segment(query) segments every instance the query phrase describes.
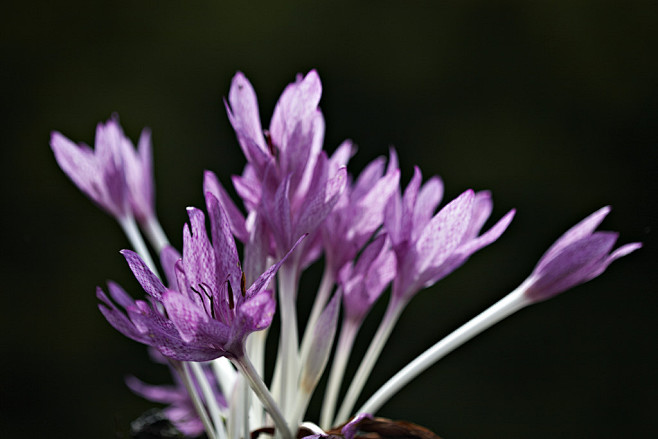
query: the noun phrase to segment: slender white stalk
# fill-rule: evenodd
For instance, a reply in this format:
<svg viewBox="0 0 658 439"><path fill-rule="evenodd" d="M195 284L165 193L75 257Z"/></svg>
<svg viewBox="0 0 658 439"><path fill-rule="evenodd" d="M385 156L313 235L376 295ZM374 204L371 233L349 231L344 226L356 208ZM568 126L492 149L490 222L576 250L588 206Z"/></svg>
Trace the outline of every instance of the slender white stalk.
<svg viewBox="0 0 658 439"><path fill-rule="evenodd" d="M372 370L400 315L407 302L398 301L391 301L375 335L348 389L336 418L333 424L336 425L347 421L356 402Z"/></svg>
<svg viewBox="0 0 658 439"><path fill-rule="evenodd" d="M440 359L476 335L517 311L531 303L524 295L524 291L521 286L483 312L466 323L426 351L406 366L384 384L357 412L375 413L395 394L405 385Z"/></svg>
<svg viewBox="0 0 658 439"><path fill-rule="evenodd" d="M118 218L118 221L125 234L129 240L134 250L142 259L152 272L158 275L154 262L142 237L134 217L132 215L128 215L122 218Z"/></svg>
<svg viewBox="0 0 658 439"><path fill-rule="evenodd" d="M296 389L298 385L299 373L299 352L296 309L295 303L296 293L296 267L285 263L279 270L279 290L281 319L280 350L277 360L280 364L281 375L279 403L289 422L294 409Z"/></svg>
<svg viewBox="0 0 658 439"><path fill-rule="evenodd" d="M248 357L244 356L234 360L234 363L248 380L251 388L261 401L272 418L276 426L277 432L283 439L292 439L293 437L285 421L284 417L261 378L257 373Z"/></svg>
<svg viewBox="0 0 658 439"><path fill-rule="evenodd" d="M220 357L211 361L211 365L221 391L224 396L227 397L232 393L235 383L239 375L230 361L225 357Z"/></svg>
<svg viewBox="0 0 658 439"><path fill-rule="evenodd" d="M247 354L251 360L257 373L261 376L264 376L265 344L269 330L267 329L252 333L248 337L246 341L246 348ZM250 422L257 428L264 425L265 413L264 408L258 398L249 398L250 408Z"/></svg>
<svg viewBox="0 0 658 439"><path fill-rule="evenodd" d="M243 375L239 375L233 390L230 396L229 403L228 435L230 439L240 439L241 430L244 426L244 419L246 418L246 414L244 410L244 385L247 381Z"/></svg>
<svg viewBox="0 0 658 439"><path fill-rule="evenodd" d="M301 346L302 362L304 362L309 350L311 344L312 336L316 323L330 296L334 283L334 278L329 264L325 264L324 272L321 281L312 309L305 328Z"/></svg>
<svg viewBox="0 0 658 439"><path fill-rule="evenodd" d="M217 439L214 428L209 418L205 408L195 388L188 366L185 362L181 362L178 369L184 384L196 410L204 426L208 439Z"/></svg>
<svg viewBox="0 0 658 439"><path fill-rule="evenodd" d="M251 390L248 383L243 379L242 387L243 401L242 401L244 417L243 415L243 425L242 429L243 433L242 437L246 439L250 436L251 429L250 420L250 408Z"/></svg>
<svg viewBox="0 0 658 439"><path fill-rule="evenodd" d="M152 246L155 248L158 255L166 245L169 245L169 241L156 216L154 215L146 220L140 223L140 224Z"/></svg>
<svg viewBox="0 0 658 439"><path fill-rule="evenodd" d="M213 423L215 426L215 431L219 439L226 439L226 432L224 429L222 418L221 411L214 393L200 363L196 362L187 362L205 399L206 406Z"/></svg>
<svg viewBox="0 0 658 439"><path fill-rule="evenodd" d="M350 355L360 324L356 324L349 320L344 320L335 353L331 370L324 395L321 414L320 423L323 429L330 429L334 417L337 399L339 394L345 371Z"/></svg>

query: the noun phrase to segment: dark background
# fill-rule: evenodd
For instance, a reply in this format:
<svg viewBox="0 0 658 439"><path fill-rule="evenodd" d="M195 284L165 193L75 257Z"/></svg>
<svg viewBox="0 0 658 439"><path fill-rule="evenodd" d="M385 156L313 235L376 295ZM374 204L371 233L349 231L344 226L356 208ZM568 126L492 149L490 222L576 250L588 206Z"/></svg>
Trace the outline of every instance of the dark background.
<svg viewBox="0 0 658 439"><path fill-rule="evenodd" d="M94 287L114 278L135 295L140 291L117 250L128 246L115 222L86 200L57 167L47 142L54 128L77 141L92 142L96 123L118 111L127 134L136 141L143 125L153 129L158 212L171 239L179 245L187 205L202 206L202 170L213 169L224 183L245 164L221 104L236 70L245 71L257 90L265 127L280 91L298 73L317 67L325 87L321 106L327 122L325 146L330 152L347 136L361 147L350 168L353 174L392 145L398 147L405 185L418 163L427 177L437 173L444 179L449 200L469 187L493 190L496 219L514 206L519 213L506 234L450 277L418 295L406 311L365 391L366 395L426 347L518 285L555 238L586 215L608 203L615 207L602 228L621 232L620 242L643 241L645 248L613 264L605 275L556 299L521 312L464 346L421 376L381 410L381 415L425 425L447 439L490 438L642 437L655 430L657 369L656 210L658 8L655 2L571 1L555 2L412 2L368 1L250 2L243 6L216 1L65 1L3 5L0 14L0 120L2 204L2 304L0 308L0 433L2 437L120 438L130 421L151 406L125 388L122 377L132 373L150 382L165 382L168 371L149 363L144 348L115 332L97 311ZM374 316L364 334L373 333Z"/></svg>

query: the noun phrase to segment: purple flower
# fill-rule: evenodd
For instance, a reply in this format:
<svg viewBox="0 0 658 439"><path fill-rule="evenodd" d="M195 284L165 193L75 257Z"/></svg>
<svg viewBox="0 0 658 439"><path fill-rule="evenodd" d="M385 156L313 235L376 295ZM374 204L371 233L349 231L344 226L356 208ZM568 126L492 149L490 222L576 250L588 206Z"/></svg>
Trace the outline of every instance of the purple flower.
<svg viewBox="0 0 658 439"><path fill-rule="evenodd" d="M122 252L135 276L148 295L148 301L133 301L117 284L109 283L110 295L114 301L126 309L128 317L122 313L99 287L97 295L103 303L98 306L111 324L126 336L155 347L165 356L184 361L207 361L222 356L241 358L244 354L244 342L249 333L267 328L271 322L276 308L272 291L266 288L280 266L299 241L292 248L279 262L268 269L247 289L240 268L237 251L226 215L215 197L207 192L206 198L211 230L212 241L207 238L203 212L194 208L188 208L190 223L184 227L183 257L175 263L174 269L177 285L176 289L166 288L144 263L135 252L126 250Z"/></svg>
<svg viewBox="0 0 658 439"><path fill-rule="evenodd" d="M542 257L529 277L525 282L525 297L532 302L546 300L577 285L588 281L600 275L613 261L634 251L641 247L641 243L630 243L622 246L610 253L618 237L618 233L610 232L594 231L610 211L610 207L606 206L595 212L571 228L556 241Z"/></svg>
<svg viewBox="0 0 658 439"><path fill-rule="evenodd" d="M346 319L356 323L360 323L380 295L395 276L396 272L395 256L389 246L387 235L380 235L364 249L355 264L349 263L344 265L338 276L338 282L343 292L343 302Z"/></svg>
<svg viewBox="0 0 658 439"><path fill-rule="evenodd" d="M395 163L385 172L385 159L381 157L373 161L364 169L355 182L348 184L345 190L341 195L336 205L323 224L322 228L324 249L327 263L332 271L333 276L337 277L338 271L346 264L352 261L378 228L382 225L384 218L384 210L390 198L394 193L399 184L399 171L396 164L395 153L391 151L391 163ZM335 153L331 160L336 160Z"/></svg>
<svg viewBox="0 0 658 439"><path fill-rule="evenodd" d="M435 215L432 214L441 200L443 189L441 181L436 177L431 179L421 187L421 171L416 167L413 177L402 196L398 193L388 204L385 216L385 228L392 241L397 261L397 275L394 281L393 292L393 299L405 303L420 289L431 285L449 274L464 263L473 253L495 241L505 231L516 211L512 210L485 233L478 235L492 211L491 194L485 191L476 193L469 189L449 203Z"/></svg>
<svg viewBox="0 0 658 439"><path fill-rule="evenodd" d="M226 105L229 119L236 132L241 147L250 165L254 167L257 175L264 176L267 165L276 160L279 181L291 175L291 186L302 193L311 181L311 174L321 150L324 136L324 119L318 107L322 92L322 86L317 72L313 69L304 77L298 75L296 81L287 86L276 105L272 118L269 131L264 135L261 125L255 91L245 76L240 71L234 76Z"/></svg>
<svg viewBox="0 0 658 439"><path fill-rule="evenodd" d="M167 404L162 413L174 426L180 432L189 437L198 437L204 432L204 426L185 387L174 368L170 367L175 383L174 385L153 385L147 384L133 376L126 377L126 385L135 393L150 401ZM216 381L214 376L208 368L204 369L205 376L212 388L217 389ZM228 407L227 401L221 393L217 391L214 393L218 406L224 408ZM166 363L165 359L156 351L151 353L154 361L162 364ZM198 393L203 400L203 393L197 388Z"/></svg>
<svg viewBox="0 0 658 439"><path fill-rule="evenodd" d="M143 130L136 150L132 143L124 134L116 115L103 124L97 126L94 150L82 143L77 145L57 131L51 134L51 148L60 167L82 191L101 207L116 218L123 218L132 213L140 222L154 216L154 200L151 143L149 130Z"/></svg>
<svg viewBox="0 0 658 439"><path fill-rule="evenodd" d="M321 83L317 72L313 70L304 77L299 75L294 83L289 84L282 94L275 108L269 130L263 133L259 115L257 99L253 87L242 73L238 72L233 79L226 106L229 118L248 163L242 175L233 178L234 185L249 212L257 212L264 220L274 245L273 256L280 257L300 235L307 233L313 234L335 205L346 184L346 172L344 168L334 170L322 148L324 133L324 119L318 107L322 91ZM311 236L306 241L296 256L299 266L304 267L319 257L321 248L320 238ZM236 233L245 238L237 226Z"/></svg>

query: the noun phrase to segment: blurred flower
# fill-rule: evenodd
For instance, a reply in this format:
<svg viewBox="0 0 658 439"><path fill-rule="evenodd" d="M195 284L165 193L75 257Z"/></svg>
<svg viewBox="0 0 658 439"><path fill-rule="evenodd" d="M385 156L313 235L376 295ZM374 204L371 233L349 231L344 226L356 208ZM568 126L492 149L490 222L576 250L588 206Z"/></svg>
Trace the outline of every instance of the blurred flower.
<svg viewBox="0 0 658 439"><path fill-rule="evenodd" d="M133 376L127 376L126 381L127 386L135 393L150 401L167 404L162 413L178 431L189 437L198 437L204 432L204 426L197 413L191 398L178 373L174 368L170 366L175 385L153 385L147 384ZM213 389L217 404L224 409L228 408L227 401L219 391L214 375L208 368L203 368L204 375ZM154 362L163 364L167 363L166 359L156 351L149 349ZM203 399L203 394L196 383L198 393Z"/></svg>
<svg viewBox="0 0 658 439"><path fill-rule="evenodd" d="M563 292L577 285L588 281L600 275L613 261L634 251L641 247L641 243L632 243L622 246L610 253L618 237L618 233L612 232L593 232L610 211L610 207L606 206L595 212L571 228L556 241L542 257L531 274L522 287L525 297L533 302L545 300Z"/></svg>
<svg viewBox="0 0 658 439"><path fill-rule="evenodd" d="M352 262L375 232L382 225L384 218L384 211L387 204L399 185L399 170L396 165L390 167L385 173L385 158L381 157L368 164L355 181L347 185L336 205L323 224L322 228L325 257L335 279L339 270L345 265ZM391 151L391 163L397 163L395 152Z"/></svg>
<svg viewBox="0 0 658 439"><path fill-rule="evenodd" d="M395 257L389 246L387 235L380 235L366 247L354 264L350 263L344 265L338 276L338 282L343 292L343 302L345 314L345 319L350 320L354 323L360 323L380 295L395 276Z"/></svg>
<svg viewBox="0 0 658 439"><path fill-rule="evenodd" d="M116 115L103 124L97 126L94 150L82 143L77 145L57 131L51 134L51 148L60 167L78 187L98 205L119 220L130 214L134 215L138 220L143 221L153 216L154 210L153 178L150 133L147 129L143 130L136 150L132 143L124 134Z"/></svg>

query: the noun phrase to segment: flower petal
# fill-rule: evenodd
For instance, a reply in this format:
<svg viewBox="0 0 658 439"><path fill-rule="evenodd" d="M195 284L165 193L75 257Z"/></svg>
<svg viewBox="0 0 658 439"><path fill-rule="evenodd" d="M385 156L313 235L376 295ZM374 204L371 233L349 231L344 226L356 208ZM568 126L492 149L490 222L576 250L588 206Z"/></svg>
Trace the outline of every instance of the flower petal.
<svg viewBox="0 0 658 439"><path fill-rule="evenodd" d="M156 300L161 300L162 295L166 289L160 280L148 267L142 260L138 254L130 250L123 250L119 253L123 255L135 277L146 292Z"/></svg>

